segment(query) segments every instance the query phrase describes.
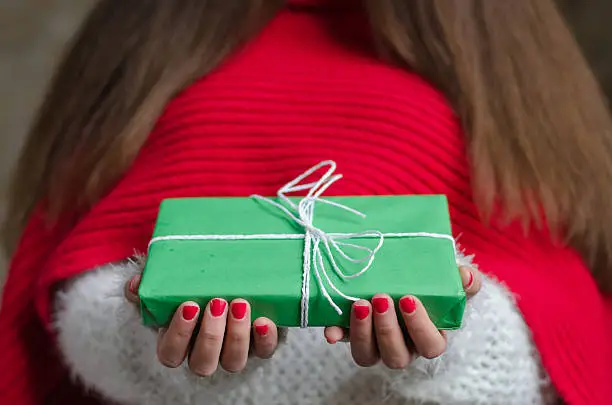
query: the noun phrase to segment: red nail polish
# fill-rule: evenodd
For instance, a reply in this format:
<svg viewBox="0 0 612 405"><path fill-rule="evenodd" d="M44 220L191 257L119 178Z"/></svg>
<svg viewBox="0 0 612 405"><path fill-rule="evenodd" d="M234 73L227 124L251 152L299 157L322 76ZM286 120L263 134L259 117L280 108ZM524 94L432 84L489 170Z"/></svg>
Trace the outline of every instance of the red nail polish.
<svg viewBox="0 0 612 405"><path fill-rule="evenodd" d="M465 287L465 289L467 289L471 287L473 282L473 274L470 270L468 281Z"/></svg>
<svg viewBox="0 0 612 405"><path fill-rule="evenodd" d="M416 302L414 298L409 296L405 297L403 297L399 302L400 308L403 312L407 314L411 314L416 311Z"/></svg>
<svg viewBox="0 0 612 405"><path fill-rule="evenodd" d="M194 305L184 305L182 309L182 316L184 320L189 321L193 320L196 316L198 314L199 308L198 306Z"/></svg>
<svg viewBox="0 0 612 405"><path fill-rule="evenodd" d="M223 300L214 298L211 302L210 305L210 311L213 317L218 317L224 314L227 303Z"/></svg>
<svg viewBox="0 0 612 405"><path fill-rule="evenodd" d="M381 297L377 297L372 300L372 303L374 307L374 308L377 313L382 314L386 312L388 310L389 306L389 302L387 298Z"/></svg>
<svg viewBox="0 0 612 405"><path fill-rule="evenodd" d="M247 303L245 302L237 302L232 304L231 309L232 315L235 319L240 320L244 318L246 314L247 310Z"/></svg>
<svg viewBox="0 0 612 405"><path fill-rule="evenodd" d="M370 310L369 306L365 305L354 305L353 310L355 315L358 320L363 320L369 315L370 311Z"/></svg>
<svg viewBox="0 0 612 405"><path fill-rule="evenodd" d="M255 327L255 331L259 336L264 337L268 334L269 328L270 327L266 324L262 324L264 325L256 325Z"/></svg>
<svg viewBox="0 0 612 405"><path fill-rule="evenodd" d="M138 293L138 283L140 279L140 276L135 276L130 280L129 285L128 287L131 293L137 295Z"/></svg>

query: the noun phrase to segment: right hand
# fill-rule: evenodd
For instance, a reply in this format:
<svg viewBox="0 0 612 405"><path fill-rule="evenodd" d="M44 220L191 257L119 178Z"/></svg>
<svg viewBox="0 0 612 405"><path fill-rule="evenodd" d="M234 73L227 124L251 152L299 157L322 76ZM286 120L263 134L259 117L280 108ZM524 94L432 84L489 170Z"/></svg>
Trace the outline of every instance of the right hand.
<svg viewBox="0 0 612 405"><path fill-rule="evenodd" d="M217 370L219 363L227 372L239 372L245 369L250 350L256 356L262 358L271 358L278 344L278 331L276 325L268 318L259 318L254 321L252 327L250 321L250 307L247 301L240 299L233 300L229 305L229 311L227 301L216 297L207 304L201 318L199 332L194 332L202 309L194 302L186 302L180 305L167 328L160 329L157 347L157 355L160 362L166 367L175 368L181 365L187 357L190 370L197 375L204 377L211 376ZM139 303L138 290L141 275L136 275L125 286L125 296L130 302Z"/></svg>

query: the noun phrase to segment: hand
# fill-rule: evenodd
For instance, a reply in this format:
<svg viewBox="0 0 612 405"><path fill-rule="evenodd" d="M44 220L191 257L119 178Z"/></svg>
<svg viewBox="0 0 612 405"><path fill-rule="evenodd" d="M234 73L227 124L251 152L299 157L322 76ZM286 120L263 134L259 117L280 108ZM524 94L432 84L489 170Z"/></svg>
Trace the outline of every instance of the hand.
<svg viewBox="0 0 612 405"><path fill-rule="evenodd" d="M177 368L187 357L190 370L197 375L205 377L210 376L216 371L219 364L228 372L238 372L245 369L250 348L254 355L261 358L268 358L272 356L278 344L278 330L273 322L265 318L259 318L250 326L250 306L244 299L237 299L231 302L229 306L225 300L216 298L210 301L204 310L197 336L193 339L201 308L194 302L185 302L176 311L169 326L160 330L157 347L157 355L160 362L166 367ZM125 296L130 302L138 303L138 288L141 276L135 276L125 286ZM251 330L254 330L251 348Z"/></svg>
<svg viewBox="0 0 612 405"><path fill-rule="evenodd" d="M411 342L406 342L397 319L393 301L388 295L378 294L372 299L372 303L362 300L356 302L352 309L350 330L346 331L338 327L328 327L325 331L326 340L332 344L342 340L347 336L351 344L351 350L354 360L358 365L366 367L373 366L381 359L386 366L392 369L403 369L418 355L428 358L434 358L440 356L446 350L446 334L436 329L422 304L416 297L406 296L400 299L399 306ZM464 288L468 297L472 296L480 290L481 278L477 270L461 266L460 271Z"/></svg>

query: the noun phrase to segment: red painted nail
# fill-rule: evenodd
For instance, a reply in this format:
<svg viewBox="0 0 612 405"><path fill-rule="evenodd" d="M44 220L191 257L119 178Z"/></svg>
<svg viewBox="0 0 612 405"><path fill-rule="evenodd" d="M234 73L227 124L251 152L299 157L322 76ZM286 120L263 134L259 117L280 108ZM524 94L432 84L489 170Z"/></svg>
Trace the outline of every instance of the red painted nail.
<svg viewBox="0 0 612 405"><path fill-rule="evenodd" d="M355 315L358 320L363 320L370 314L370 310L369 306L365 305L356 305L353 307L354 313Z"/></svg>
<svg viewBox="0 0 612 405"><path fill-rule="evenodd" d="M403 312L407 314L411 314L416 311L416 302L414 298L409 296L408 296L401 299L400 298L399 304L402 311Z"/></svg>
<svg viewBox="0 0 612 405"><path fill-rule="evenodd" d="M381 297L377 297L372 300L372 301L374 308L377 313L382 314L386 312L388 310L389 306L389 302L387 298Z"/></svg>
<svg viewBox="0 0 612 405"><path fill-rule="evenodd" d="M140 280L140 276L136 276L132 278L129 283L129 289L131 293L137 295L138 293L138 284Z"/></svg>
<svg viewBox="0 0 612 405"><path fill-rule="evenodd" d="M211 302L210 305L210 311L213 317L218 317L224 314L227 303L223 300L214 298Z"/></svg>
<svg viewBox="0 0 612 405"><path fill-rule="evenodd" d="M237 302L232 304L231 309L232 315L235 319L240 320L244 318L246 314L247 310L247 306L246 302Z"/></svg>
<svg viewBox="0 0 612 405"><path fill-rule="evenodd" d="M182 309L182 316L184 320L189 321L193 320L196 316L198 314L199 308L197 305L184 305Z"/></svg>
<svg viewBox="0 0 612 405"><path fill-rule="evenodd" d="M264 337L268 334L269 328L270 327L266 324L262 324L264 325L256 325L255 327L255 331L259 336Z"/></svg>
<svg viewBox="0 0 612 405"><path fill-rule="evenodd" d="M468 281L465 287L465 289L467 289L471 287L473 282L474 276L473 278L473 274L470 270Z"/></svg>

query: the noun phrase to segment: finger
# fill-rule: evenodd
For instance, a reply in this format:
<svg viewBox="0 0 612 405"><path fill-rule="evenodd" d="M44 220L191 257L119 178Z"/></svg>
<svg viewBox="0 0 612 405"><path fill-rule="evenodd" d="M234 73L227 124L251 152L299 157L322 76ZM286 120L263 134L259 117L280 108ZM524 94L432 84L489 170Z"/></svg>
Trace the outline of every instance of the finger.
<svg viewBox="0 0 612 405"><path fill-rule="evenodd" d="M266 318L259 318L254 321L253 326L254 333L253 334L254 352L255 356L265 359L272 357L278 345L278 331L276 325L270 320Z"/></svg>
<svg viewBox="0 0 612 405"><path fill-rule="evenodd" d="M340 342L349 343L349 330L347 329L335 326L333 326L324 328L324 336L328 344L335 344Z"/></svg>
<svg viewBox="0 0 612 405"><path fill-rule="evenodd" d="M215 298L209 302L204 312L200 330L198 334L189 358L189 367L194 374L205 377L211 376L217 369L222 348L226 325L227 311L227 302L222 299Z"/></svg>
<svg viewBox="0 0 612 405"><path fill-rule="evenodd" d="M139 303L138 289L140 284L141 279L141 275L137 274L130 279L125 285L124 292L126 298L131 302L135 303Z"/></svg>
<svg viewBox="0 0 612 405"><path fill-rule="evenodd" d="M175 313L168 328L161 331L158 343L157 353L159 361L164 365L171 368L177 367L182 364L187 354L192 334L197 323L197 319L200 308L195 302L186 302L181 305Z"/></svg>
<svg viewBox="0 0 612 405"><path fill-rule="evenodd" d="M400 300L399 304L407 330L418 354L429 359L439 357L446 350L446 340L444 335L440 333L429 317L424 307L420 301L414 297L410 296L405 296Z"/></svg>
<svg viewBox="0 0 612 405"><path fill-rule="evenodd" d="M344 329L340 327L334 326L330 326L332 327L326 327L324 331L324 335L326 340L329 344L335 344L339 342L344 340L347 336L347 335Z"/></svg>
<svg viewBox="0 0 612 405"><path fill-rule="evenodd" d="M351 318L350 331L351 352L354 360L357 364L363 367L369 367L375 365L379 359L379 355L374 336L370 303L368 301L360 300L353 305Z"/></svg>
<svg viewBox="0 0 612 405"><path fill-rule="evenodd" d="M459 270L461 275L462 283L465 291L468 298L476 294L480 290L482 282L480 272L474 268L466 266L461 266Z"/></svg>
<svg viewBox="0 0 612 405"><path fill-rule="evenodd" d="M221 364L224 369L229 372L238 372L244 369L246 365L248 357L250 342L251 324L250 305L244 300L238 299L231 302L222 354L221 357Z"/></svg>
<svg viewBox="0 0 612 405"><path fill-rule="evenodd" d="M374 327L380 356L384 364L391 369L403 369L410 363L410 354L406 346L396 315L392 300L386 295L378 295L373 298L372 303L374 310Z"/></svg>

